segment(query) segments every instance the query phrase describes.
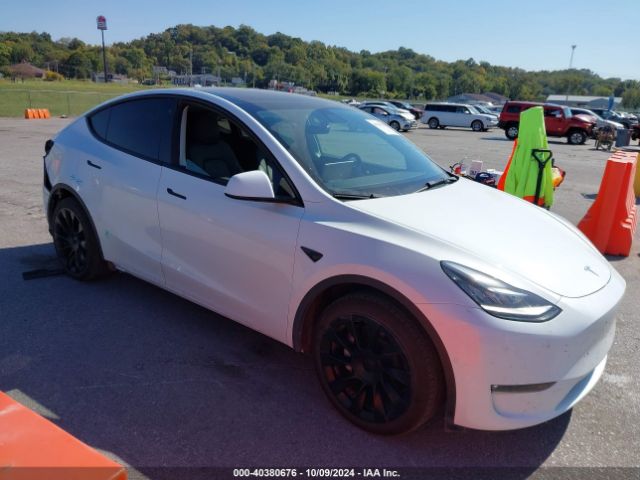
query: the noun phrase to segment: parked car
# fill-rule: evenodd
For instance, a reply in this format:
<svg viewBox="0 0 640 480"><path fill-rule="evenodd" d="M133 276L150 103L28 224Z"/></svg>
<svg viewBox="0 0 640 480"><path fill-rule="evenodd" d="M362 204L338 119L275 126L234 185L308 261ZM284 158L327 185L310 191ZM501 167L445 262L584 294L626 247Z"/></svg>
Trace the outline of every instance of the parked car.
<svg viewBox="0 0 640 480"><path fill-rule="evenodd" d="M339 412L359 427L384 435L412 431L444 410L447 422L478 429L498 430L520 428L544 422L569 410L590 391L602 376L615 331L615 310L625 291L625 280L576 228L560 217L520 199L443 171L418 147L370 115L335 101L265 90L227 88L144 90L110 100L81 116L45 144L43 198L46 216L58 257L67 275L78 280L96 279L114 269L124 271L228 317L300 351L311 353L322 389ZM498 229L487 228L487 215L451 215L457 205L467 205L509 222ZM70 297L77 294L72 283L66 283Z"/></svg>
<svg viewBox="0 0 640 480"><path fill-rule="evenodd" d="M634 125L638 123L636 119L630 117L626 117L622 115L615 111L606 109L595 108L590 109L595 113L599 115L604 119L619 123L623 125L625 129L630 129Z"/></svg>
<svg viewBox="0 0 640 480"><path fill-rule="evenodd" d="M411 114L407 112L406 116L399 111L399 110L385 106L373 104L361 104L358 108L372 115L386 123L396 131L408 131L417 127L417 123Z"/></svg>
<svg viewBox="0 0 640 480"><path fill-rule="evenodd" d="M477 111L479 113L484 114L491 115L497 119L499 115L495 113L490 110L486 106L478 104L473 104L470 106Z"/></svg>
<svg viewBox="0 0 640 480"><path fill-rule="evenodd" d="M592 131L592 137L596 138L599 130L605 127L610 127L614 130L625 128L622 124L609 120L604 119L594 112L590 110L586 109L573 107L568 107L572 115L581 115L589 118L591 122L596 123Z"/></svg>
<svg viewBox="0 0 640 480"><path fill-rule="evenodd" d="M536 106L542 106L544 110L545 125L547 136L552 137L566 137L569 143L574 144L584 144L587 138L591 137L595 123L588 118L581 115L573 115L568 107L552 104L545 104L532 102L516 101L509 101L504 106L499 119L499 127L504 129L506 137L512 140L518 137L520 113L529 108Z"/></svg>
<svg viewBox="0 0 640 480"><path fill-rule="evenodd" d="M640 143L640 124L637 124L632 127L632 129L631 136L632 140L639 140L639 145Z"/></svg>
<svg viewBox="0 0 640 480"><path fill-rule="evenodd" d="M389 103L390 103L398 108L403 109L408 111L413 115L416 120L418 120L422 117L423 110L419 109L412 105L407 102L405 102L394 100L390 100Z"/></svg>
<svg viewBox="0 0 640 480"><path fill-rule="evenodd" d="M475 132L485 131L496 126L498 122L495 116L486 114L479 113L471 106L467 104L449 103L426 103L421 122L427 124L431 129L442 128L449 126L470 128Z"/></svg>
<svg viewBox="0 0 640 480"><path fill-rule="evenodd" d="M361 106L379 106L383 107L388 110L398 114L409 120L415 119L413 113L406 109L398 107L389 101L384 101L380 100L378 101L365 101L361 103Z"/></svg>

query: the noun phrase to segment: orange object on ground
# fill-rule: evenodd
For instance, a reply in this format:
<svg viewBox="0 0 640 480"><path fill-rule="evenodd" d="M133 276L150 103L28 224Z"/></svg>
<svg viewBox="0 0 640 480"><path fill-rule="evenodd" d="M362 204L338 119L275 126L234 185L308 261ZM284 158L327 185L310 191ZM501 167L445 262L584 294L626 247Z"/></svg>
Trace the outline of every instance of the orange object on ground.
<svg viewBox="0 0 640 480"><path fill-rule="evenodd" d="M38 109L28 108L30 109L25 109L24 118L27 119L47 119L51 117L50 113L48 109Z"/></svg>
<svg viewBox="0 0 640 480"><path fill-rule="evenodd" d="M52 423L20 404L4 393L0 392L0 479L7 480L127 480L127 474L124 467L109 459L64 431Z"/></svg>
<svg viewBox="0 0 640 480"><path fill-rule="evenodd" d="M508 171L511 165L512 160L517 147L518 141L517 137L514 141L513 147L506 166L502 175L501 175L497 185L497 189L504 191L504 187Z"/></svg>
<svg viewBox="0 0 640 480"><path fill-rule="evenodd" d="M637 214L633 184L637 166L636 153L618 151L608 159L597 197L595 201L577 227L588 237L601 253L625 256L629 255L636 226Z"/></svg>

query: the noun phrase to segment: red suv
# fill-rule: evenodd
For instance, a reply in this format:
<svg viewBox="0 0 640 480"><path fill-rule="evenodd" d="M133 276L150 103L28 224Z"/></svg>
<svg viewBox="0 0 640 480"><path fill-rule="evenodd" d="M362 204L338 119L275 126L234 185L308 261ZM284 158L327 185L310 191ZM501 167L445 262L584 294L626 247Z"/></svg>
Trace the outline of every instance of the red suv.
<svg viewBox="0 0 640 480"><path fill-rule="evenodd" d="M536 106L542 106L544 110L545 126L547 135L551 137L567 137L569 144L584 144L586 140L590 137L595 123L588 117L581 115L572 115L570 110L566 107L560 105L518 101L509 101L504 106L500 115L498 126L505 130L505 135L510 139L515 139L518 135L520 113L529 108Z"/></svg>

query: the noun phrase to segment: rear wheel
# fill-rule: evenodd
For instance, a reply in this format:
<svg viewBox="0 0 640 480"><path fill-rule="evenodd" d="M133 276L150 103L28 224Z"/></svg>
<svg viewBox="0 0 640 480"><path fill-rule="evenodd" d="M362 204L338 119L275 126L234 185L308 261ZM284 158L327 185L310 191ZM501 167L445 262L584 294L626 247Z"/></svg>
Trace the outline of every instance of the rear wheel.
<svg viewBox="0 0 640 480"><path fill-rule="evenodd" d="M368 431L381 434L399 434L414 430L433 418L443 402L443 379L438 355L425 333L414 320L388 300L377 295L363 292L351 294L334 301L323 312L315 328L313 347L316 370L323 389L335 407L350 421Z"/></svg>
<svg viewBox="0 0 640 480"><path fill-rule="evenodd" d="M507 138L511 140L515 140L518 136L519 130L519 128L517 124L510 124L505 130L505 134Z"/></svg>
<svg viewBox="0 0 640 480"><path fill-rule="evenodd" d="M439 124L439 122L437 118L434 117L429 119L428 124L429 128L434 129L438 128Z"/></svg>
<svg viewBox="0 0 640 480"><path fill-rule="evenodd" d="M587 141L587 136L585 132L579 130L575 130L571 132L570 133L568 137L568 143L576 145L583 144Z"/></svg>
<svg viewBox="0 0 640 480"><path fill-rule="evenodd" d="M108 268L102 257L98 241L93 231L89 218L79 203L74 198L68 197L61 200L55 207L52 218L53 228L53 240L57 255L66 273L72 277L81 280L89 280L107 272Z"/></svg>
<svg viewBox="0 0 640 480"><path fill-rule="evenodd" d="M481 121L477 120L476 120L472 122L471 126L472 130L476 132L480 132L484 130L484 127Z"/></svg>

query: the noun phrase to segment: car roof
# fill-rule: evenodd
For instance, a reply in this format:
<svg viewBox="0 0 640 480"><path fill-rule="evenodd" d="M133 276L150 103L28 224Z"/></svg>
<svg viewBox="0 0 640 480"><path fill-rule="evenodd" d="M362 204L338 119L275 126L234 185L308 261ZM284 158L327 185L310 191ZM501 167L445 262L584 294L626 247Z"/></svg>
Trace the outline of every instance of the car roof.
<svg viewBox="0 0 640 480"><path fill-rule="evenodd" d="M113 98L87 111L84 115L89 116L94 112L119 102L152 96L159 96L172 95L192 98L202 100L209 96L223 99L228 101L248 112L258 110L276 110L292 108L312 109L329 108L338 108L349 109L354 108L339 102L300 94L268 90L226 87L218 88L159 88L133 92Z"/></svg>

